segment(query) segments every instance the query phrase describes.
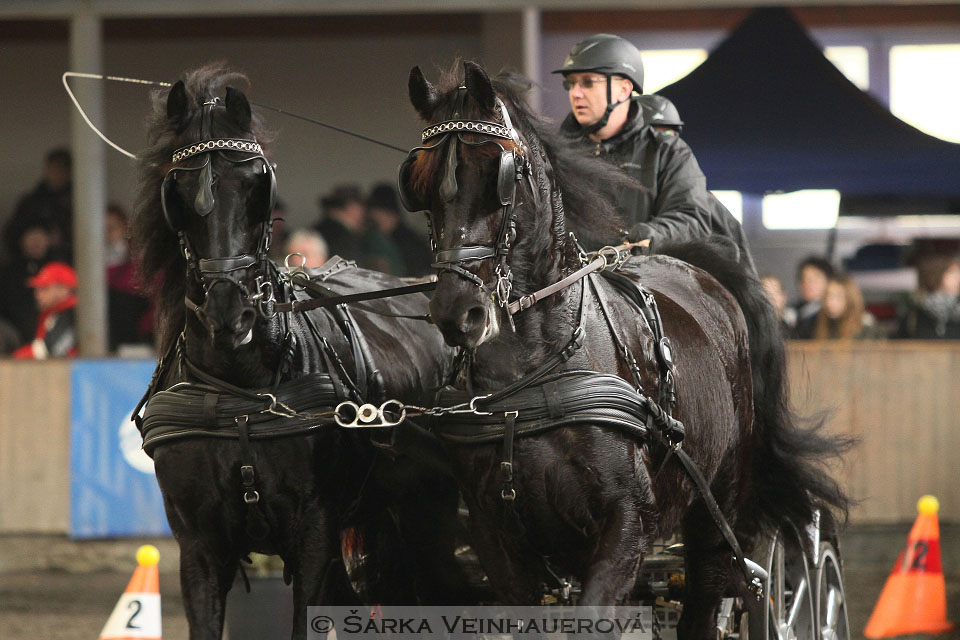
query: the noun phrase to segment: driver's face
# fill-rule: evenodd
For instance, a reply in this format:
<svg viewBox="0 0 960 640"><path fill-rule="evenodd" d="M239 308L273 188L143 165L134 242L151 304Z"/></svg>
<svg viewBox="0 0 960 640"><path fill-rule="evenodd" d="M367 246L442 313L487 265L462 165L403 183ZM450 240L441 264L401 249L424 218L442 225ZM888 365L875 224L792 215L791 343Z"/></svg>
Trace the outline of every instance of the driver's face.
<svg viewBox="0 0 960 640"><path fill-rule="evenodd" d="M591 126L600 120L603 116L607 106L606 89L607 77L593 72L577 72L565 74L565 86L569 86L568 93L572 112L578 123L583 127ZM619 78L612 76L608 79L616 84Z"/></svg>

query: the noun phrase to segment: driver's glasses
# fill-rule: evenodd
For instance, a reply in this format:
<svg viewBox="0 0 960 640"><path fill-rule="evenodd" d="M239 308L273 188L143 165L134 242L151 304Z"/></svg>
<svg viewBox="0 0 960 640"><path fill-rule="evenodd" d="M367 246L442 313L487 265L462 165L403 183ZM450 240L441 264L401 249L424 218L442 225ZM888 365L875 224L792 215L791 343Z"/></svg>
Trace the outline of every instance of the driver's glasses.
<svg viewBox="0 0 960 640"><path fill-rule="evenodd" d="M571 90L579 84L584 90L588 90L599 84L606 82L606 77L602 76L587 76L580 78L564 78L563 85L564 90L569 91Z"/></svg>

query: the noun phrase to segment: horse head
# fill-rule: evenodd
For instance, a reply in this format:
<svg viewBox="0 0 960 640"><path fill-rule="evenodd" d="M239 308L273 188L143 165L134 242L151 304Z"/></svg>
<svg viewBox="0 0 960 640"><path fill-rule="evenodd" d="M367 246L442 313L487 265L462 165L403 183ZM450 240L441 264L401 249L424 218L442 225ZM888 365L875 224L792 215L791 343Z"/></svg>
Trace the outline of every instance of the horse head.
<svg viewBox="0 0 960 640"><path fill-rule="evenodd" d="M401 167L399 182L402 199L408 211L427 211L436 265L442 271L431 305L431 317L450 345L474 348L496 336L504 319L503 312L514 285L511 269L512 248L517 235L517 212L523 200L538 199L531 177L528 146L512 123L509 110L482 68L471 62L464 62L465 82L441 95L416 66L410 73L409 88L411 102L424 120L430 124L423 132L423 146L414 149Z"/></svg>
<svg viewBox="0 0 960 640"><path fill-rule="evenodd" d="M236 348L250 341L257 315L271 316L272 288L272 266L267 257L271 234L270 216L276 192L274 169L257 140L258 126L243 91L228 86L222 99L212 91L190 92L182 80L170 89L166 102L166 114L176 145L168 162L160 193L164 217L169 228L177 234L188 274L185 302L208 333L213 343Z"/></svg>

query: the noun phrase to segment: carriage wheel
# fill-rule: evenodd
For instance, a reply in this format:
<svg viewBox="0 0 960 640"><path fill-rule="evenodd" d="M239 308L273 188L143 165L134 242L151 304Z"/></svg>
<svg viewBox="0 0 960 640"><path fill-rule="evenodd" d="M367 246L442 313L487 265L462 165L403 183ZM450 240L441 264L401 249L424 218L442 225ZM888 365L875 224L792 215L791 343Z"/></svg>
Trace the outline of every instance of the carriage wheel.
<svg viewBox="0 0 960 640"><path fill-rule="evenodd" d="M775 536L761 545L762 553L755 560L768 571L769 575L764 588L765 608L762 603L756 615L749 615L750 638L758 640L818 640L813 588L807 558L800 545L795 530L778 531Z"/></svg>
<svg viewBox="0 0 960 640"><path fill-rule="evenodd" d="M820 640L850 640L849 626L842 570L837 550L832 543L825 542L820 545L820 560L817 570L817 592L816 597L818 626Z"/></svg>

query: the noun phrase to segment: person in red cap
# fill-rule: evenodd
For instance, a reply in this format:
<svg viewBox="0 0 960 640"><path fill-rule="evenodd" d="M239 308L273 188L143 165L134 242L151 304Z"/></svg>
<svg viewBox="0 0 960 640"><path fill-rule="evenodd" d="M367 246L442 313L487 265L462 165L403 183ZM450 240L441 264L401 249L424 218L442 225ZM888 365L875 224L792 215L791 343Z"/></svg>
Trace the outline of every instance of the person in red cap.
<svg viewBox="0 0 960 640"><path fill-rule="evenodd" d="M76 355L75 309L77 302L75 293L77 286L77 278L74 269L64 262L51 262L46 265L33 277L26 282L33 290L40 314L34 340L14 352L13 357L23 359L44 359L52 357L71 357Z"/></svg>

